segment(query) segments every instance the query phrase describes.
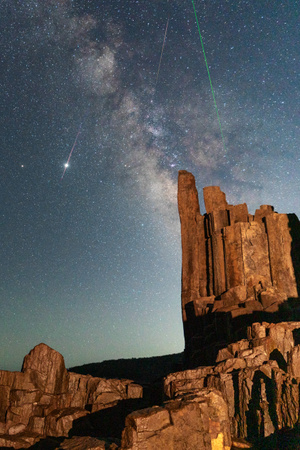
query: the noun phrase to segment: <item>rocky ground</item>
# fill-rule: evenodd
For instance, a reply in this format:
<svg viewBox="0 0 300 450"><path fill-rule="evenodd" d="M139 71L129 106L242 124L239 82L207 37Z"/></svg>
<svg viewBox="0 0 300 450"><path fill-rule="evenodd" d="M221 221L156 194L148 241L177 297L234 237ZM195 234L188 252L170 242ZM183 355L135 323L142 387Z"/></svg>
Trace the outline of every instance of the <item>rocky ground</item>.
<svg viewBox="0 0 300 450"><path fill-rule="evenodd" d="M216 364L193 369L173 372L164 377L159 385L157 378L152 386L153 396L149 395L151 383L143 386L130 379L112 379L96 377L69 372L65 369L63 357L57 352L44 344L37 345L25 358L21 372L0 371L1 419L0 448L63 449L117 449L138 450L205 449L269 448L300 449L299 430L300 345L295 345L294 335L300 328L300 322L284 322L276 324L264 323L253 323L244 339L233 343L219 351ZM169 365L173 358L175 367L180 359L179 355L166 357ZM145 386L149 393L145 397Z"/></svg>

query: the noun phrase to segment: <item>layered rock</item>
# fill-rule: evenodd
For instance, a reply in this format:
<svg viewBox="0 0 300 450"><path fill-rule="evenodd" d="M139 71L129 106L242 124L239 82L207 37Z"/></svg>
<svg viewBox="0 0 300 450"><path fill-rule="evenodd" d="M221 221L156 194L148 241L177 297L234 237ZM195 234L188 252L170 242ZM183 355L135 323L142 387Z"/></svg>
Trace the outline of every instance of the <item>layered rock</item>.
<svg viewBox="0 0 300 450"><path fill-rule="evenodd" d="M0 446L12 446L16 448L23 448L46 436L67 436L72 428L75 421L97 411L115 406L121 400L141 398L143 394L142 386L136 384L130 380L123 380L99 378L67 372L62 355L44 344L39 344L24 359L22 371L16 372L0 371Z"/></svg>
<svg viewBox="0 0 300 450"><path fill-rule="evenodd" d="M181 450L184 448L191 450L209 450L213 449L228 450L231 448L231 442L230 425L227 406L220 392L214 389L202 389L201 392L195 392L190 395L179 396L173 401L168 402L162 407L155 407L131 413L126 419L125 427L122 438L122 449L131 450Z"/></svg>
<svg viewBox="0 0 300 450"><path fill-rule="evenodd" d="M261 444L262 440L287 428L291 429L300 422L300 312L298 294L300 266L299 257L300 237L299 222L295 215L276 214L272 206L262 205L253 215L249 214L246 203L234 206L227 203L225 194L216 186L204 188L205 215L201 215L194 177L189 172L179 171L178 202L182 236L182 312L186 344L185 353L188 370L169 374L164 381L164 391L167 401L154 407L151 399L148 408L132 412L133 400L143 396L143 387L128 379L108 379L73 373L66 370L62 355L44 344L38 345L25 357L21 372L0 371L0 447L27 448L41 440L39 448L64 449L174 450L178 449L225 450L232 448L251 448L249 441ZM157 400L157 382L153 391Z"/></svg>
<svg viewBox="0 0 300 450"><path fill-rule="evenodd" d="M245 438L255 441L266 437L277 431L295 426L299 421L300 367L300 345L295 346L293 334L300 330L300 322L284 322L277 324L255 323L248 327L248 338L231 344L219 351L216 365L199 368L171 374L165 378L165 394L172 399L180 398L194 394L200 395L208 389L218 389L222 395L227 405L233 440L237 438Z"/></svg>
<svg viewBox="0 0 300 450"><path fill-rule="evenodd" d="M63 356L43 343L33 349L24 359L22 372L14 372L0 371L0 402L1 408L0 427L0 446L18 449L29 448L44 438L39 444L39 448L65 449L74 450L83 449L138 450L142 448L146 450L181 450L181 448L211 450L229 450L231 446L230 416L224 395L213 386L196 392L185 392L166 402L161 406L155 406L133 412L127 416L121 442L115 437L103 439L96 428L86 419L95 412L100 413L97 424L105 423L109 420L119 420L113 415L103 415L121 401L140 398L143 393L142 387L130 380L106 379L66 372ZM74 430L78 432L84 436L73 436ZM77 426L81 423L85 425L83 429Z"/></svg>
<svg viewBox="0 0 300 450"><path fill-rule="evenodd" d="M181 225L182 247L182 313L184 325L187 361L192 365L213 363L218 351L211 346L219 346L235 338L233 328L242 330L260 314L277 313L280 309L280 305L292 298L298 298L297 281L299 274L294 268L293 249L299 247L300 233L299 221L295 216L275 213L272 206L263 205L256 211L254 216L248 213L247 204L242 204L234 206L227 203L225 195L217 186L206 187L203 191L206 214L201 216L198 199L198 195L193 174L180 170L178 185L178 203ZM237 318L237 326L233 327L233 321ZM249 316L244 319L240 316Z"/></svg>

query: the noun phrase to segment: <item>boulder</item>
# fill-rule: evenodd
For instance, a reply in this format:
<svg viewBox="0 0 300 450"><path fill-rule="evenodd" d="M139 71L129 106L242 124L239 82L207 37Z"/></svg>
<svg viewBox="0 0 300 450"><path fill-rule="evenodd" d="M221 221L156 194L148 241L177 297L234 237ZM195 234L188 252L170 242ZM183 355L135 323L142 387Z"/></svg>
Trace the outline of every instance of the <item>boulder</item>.
<svg viewBox="0 0 300 450"><path fill-rule="evenodd" d="M22 369L22 373L29 374L36 388L45 393L50 394L61 394L68 391L69 379L68 374L64 363L64 359L62 355L45 344L39 344L31 350L29 354L24 359Z"/></svg>
<svg viewBox="0 0 300 450"><path fill-rule="evenodd" d="M64 436L68 436L69 432L73 426L73 423L75 420L87 415L87 411L79 408L66 408L64 409L54 410L45 418L45 422L44 431L43 435L48 436L58 436L56 437Z"/></svg>
<svg viewBox="0 0 300 450"><path fill-rule="evenodd" d="M167 402L163 407L154 407L132 413L126 418L126 422L122 437L122 449L139 450L142 448L146 450L181 450L186 447L190 450L207 449L223 449L229 450L231 446L230 425L227 405L220 392L214 389L203 389L196 395L185 396L174 401Z"/></svg>

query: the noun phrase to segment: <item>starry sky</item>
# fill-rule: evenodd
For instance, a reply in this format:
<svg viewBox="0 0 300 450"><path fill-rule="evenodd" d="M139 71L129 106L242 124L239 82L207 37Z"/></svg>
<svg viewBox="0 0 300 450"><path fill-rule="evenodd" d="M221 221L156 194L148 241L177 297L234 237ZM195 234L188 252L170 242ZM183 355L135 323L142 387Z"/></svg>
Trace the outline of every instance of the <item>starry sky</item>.
<svg viewBox="0 0 300 450"><path fill-rule="evenodd" d="M230 203L247 202L251 213L262 204L272 204L278 212L294 212L299 216L300 183L299 178L299 2L295 0L194 0L224 138L223 143L191 0L2 0L0 4L0 82L1 196L0 369L20 370L23 358L36 344L43 342L62 353L67 367L110 359L150 356L181 352L184 346L180 306L181 260L180 226L177 209L177 170L189 170L195 175L200 197L203 186L220 185ZM200 199L201 213L206 212ZM163 42L164 50L158 72Z"/></svg>

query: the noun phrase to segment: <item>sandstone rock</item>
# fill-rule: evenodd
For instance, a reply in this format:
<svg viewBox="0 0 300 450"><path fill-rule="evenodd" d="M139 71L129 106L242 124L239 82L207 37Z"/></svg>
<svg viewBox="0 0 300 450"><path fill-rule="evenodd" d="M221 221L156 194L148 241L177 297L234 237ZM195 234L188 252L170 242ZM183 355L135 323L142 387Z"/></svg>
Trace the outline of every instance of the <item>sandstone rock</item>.
<svg viewBox="0 0 300 450"><path fill-rule="evenodd" d="M10 435L14 435L22 433L26 428L26 427L27 426L22 423L11 426L8 430L8 434Z"/></svg>
<svg viewBox="0 0 300 450"><path fill-rule="evenodd" d="M229 359L233 358L233 357L232 353L227 349L229 348L226 348L219 350L216 360L217 363L223 361L227 359Z"/></svg>
<svg viewBox="0 0 300 450"><path fill-rule="evenodd" d="M44 436L45 434L45 423L46 417L35 416L31 416L29 420L27 429L31 432L35 433L41 436Z"/></svg>
<svg viewBox="0 0 300 450"><path fill-rule="evenodd" d="M255 211L254 220L258 222L263 222L263 218L264 220L266 216L272 214L274 210L274 207L270 205L261 205L260 208Z"/></svg>
<svg viewBox="0 0 300 450"><path fill-rule="evenodd" d="M300 379L300 345L299 345L295 347L288 353L288 362L289 374L293 377Z"/></svg>
<svg viewBox="0 0 300 450"><path fill-rule="evenodd" d="M243 439L233 439L232 442L232 450L242 449L246 449L253 448L253 445L245 440Z"/></svg>
<svg viewBox="0 0 300 450"><path fill-rule="evenodd" d="M189 396L192 391L199 395L204 387L217 389L221 392L228 406L228 410L231 423L231 432L234 438L245 438L256 439L269 436L276 430L295 426L299 419L299 381L295 383L295 378L299 380L300 370L300 346L294 346L293 331L299 328L299 322L284 322L276 324L265 323L254 323L248 330L248 338L231 344L226 348L220 350L218 356L219 363L212 367L189 370L169 375L165 379L165 394L171 398Z"/></svg>
<svg viewBox="0 0 300 450"><path fill-rule="evenodd" d="M244 204L237 205L231 206L233 205L229 205L229 210L230 226L234 223L245 222L249 222L249 217L248 208L245 202Z"/></svg>
<svg viewBox="0 0 300 450"><path fill-rule="evenodd" d="M247 298L247 290L245 285L240 285L229 289L221 295L221 299L223 302L224 306L227 306L236 305L240 303L245 302Z"/></svg>
<svg viewBox="0 0 300 450"><path fill-rule="evenodd" d="M250 298L245 301L243 305L249 312L258 311L263 311L264 309L262 303L258 301Z"/></svg>
<svg viewBox="0 0 300 450"><path fill-rule="evenodd" d="M259 324L261 323L254 323L249 327L248 328L247 332L248 338L249 340L253 340L266 337L266 329L268 325L267 323Z"/></svg>
<svg viewBox="0 0 300 450"><path fill-rule="evenodd" d="M225 260L224 238L224 234L220 231L214 231L211 237L208 241L208 245L211 245L212 259L212 265L211 269L214 275L213 278L213 293L217 296L223 293L226 289L226 271L224 262Z"/></svg>
<svg viewBox="0 0 300 450"><path fill-rule="evenodd" d="M22 433L20 434L15 436L3 435L0 436L0 448L5 448L24 449L29 448L37 442L38 442L40 438L38 435L29 433Z"/></svg>
<svg viewBox="0 0 300 450"><path fill-rule="evenodd" d="M214 232L219 231L230 224L229 218L228 211L224 209L225 210L215 210L208 214L208 219L210 220L207 220L206 224L208 228L207 233L209 235L213 235Z"/></svg>
<svg viewBox="0 0 300 450"><path fill-rule="evenodd" d="M127 393L126 398L131 399L135 399L142 398L143 396L143 387L135 383L129 383L131 384L127 384Z"/></svg>
<svg viewBox="0 0 300 450"><path fill-rule="evenodd" d="M204 364L214 364L220 345L220 329L225 321L228 328L222 335L230 342L233 334L240 335L253 320L253 313L279 314L283 304L291 297L297 297L297 278L300 279L300 265L296 263L295 250L300 241L295 236L300 235L300 226L296 216L292 218L285 214L277 214L271 206L263 205L256 212L254 217L249 215L246 203L234 206L228 204L224 193L217 186L205 187L203 191L206 214L200 215L198 195L193 175L185 171L180 171L178 181L178 203L181 225L182 249L182 307L184 326L186 359L191 367ZM239 325L240 329L236 330L226 316ZM207 298L211 298L213 303L207 304ZM210 327L208 340L205 332ZM211 351L207 351L209 340Z"/></svg>
<svg viewBox="0 0 300 450"><path fill-rule="evenodd" d="M227 348L228 348L229 352L234 356L238 356L242 350L249 349L250 345L250 344L249 340L245 339L229 344Z"/></svg>
<svg viewBox="0 0 300 450"><path fill-rule="evenodd" d="M81 375L67 372L62 355L44 344L39 344L24 358L22 372L12 372L0 371L0 442L5 442L5 445L17 448L22 448L31 444L43 437L50 436L67 436L73 426L74 421L89 414L89 411L93 412L114 406L120 401L127 399L142 398L143 390L141 386L129 380L112 380Z"/></svg>
<svg viewBox="0 0 300 450"><path fill-rule="evenodd" d="M180 450L187 447L189 450L208 449L225 449L229 450L231 446L230 427L228 417L228 408L219 391L203 389L199 395L190 396L177 400L166 403L164 407L155 407L130 414L126 420L126 426L122 438L122 449L167 450Z"/></svg>
<svg viewBox="0 0 300 450"><path fill-rule="evenodd" d="M231 311L231 318L234 319L238 317L248 315L252 313L253 311L253 309L249 308L250 309L245 308L241 308L237 307L237 308Z"/></svg>
<svg viewBox="0 0 300 450"><path fill-rule="evenodd" d="M270 258L270 265L273 283L273 285L289 297L298 297L297 286L293 264L291 257L291 245L292 239L289 226L289 217L285 214L274 214L270 215L267 215L265 219L268 238Z"/></svg>
<svg viewBox="0 0 300 450"><path fill-rule="evenodd" d="M267 328L269 337L273 342L272 350L276 348L283 356L286 362L288 359L288 354L294 347L294 340L292 331L286 323L283 322L278 324L270 324Z"/></svg>
<svg viewBox="0 0 300 450"><path fill-rule="evenodd" d="M44 344L39 344L26 356L25 356L23 364L22 371L24 373L30 374L36 388L46 393L53 394L60 394L68 390L68 374L65 367L64 360L61 354Z"/></svg>
<svg viewBox="0 0 300 450"><path fill-rule="evenodd" d="M204 201L207 214L208 214L214 211L223 210L227 210L228 208L228 203L227 203L225 194L221 191L219 186L208 186L210 187L205 187L203 190Z"/></svg>
<svg viewBox="0 0 300 450"><path fill-rule="evenodd" d="M76 436L72 438L64 440L58 449L67 450L116 450L119 446L115 443L111 442L111 440L105 440L87 436Z"/></svg>
<svg viewBox="0 0 300 450"><path fill-rule="evenodd" d="M79 408L66 408L64 409L54 410L46 417L45 421L44 436L68 436L68 434L73 425L74 420L82 417L87 415L87 411Z"/></svg>
<svg viewBox="0 0 300 450"><path fill-rule="evenodd" d="M238 370L246 368L247 364L245 359L241 358L229 358L224 361L218 364L215 368L215 372L218 373L227 373Z"/></svg>
<svg viewBox="0 0 300 450"><path fill-rule="evenodd" d="M179 171L178 199L178 204L181 223L182 235L183 258L182 261L182 308L183 320L186 321L186 314L185 305L190 302L203 296L207 296L207 290L206 261L201 257L205 252L204 221L200 213L198 194L195 185L195 180L192 174L185 171Z"/></svg>
<svg viewBox="0 0 300 450"><path fill-rule="evenodd" d="M196 392L203 388L205 379L208 374L213 373L213 367L205 366L207 367L202 367L192 370L188 370L174 373L170 374L165 378L164 383L164 390L166 397L173 398L184 393Z"/></svg>

